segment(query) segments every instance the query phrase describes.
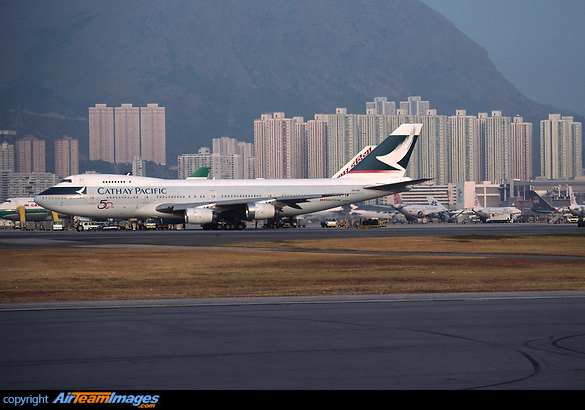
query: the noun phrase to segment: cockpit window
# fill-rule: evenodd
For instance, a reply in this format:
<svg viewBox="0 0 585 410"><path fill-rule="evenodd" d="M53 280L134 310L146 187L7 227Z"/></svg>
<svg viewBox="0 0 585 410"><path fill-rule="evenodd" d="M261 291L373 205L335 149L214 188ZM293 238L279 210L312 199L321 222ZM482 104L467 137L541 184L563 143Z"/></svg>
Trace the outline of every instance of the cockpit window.
<svg viewBox="0 0 585 410"><path fill-rule="evenodd" d="M64 179L59 182L73 183L72 182L72 180L67 178Z"/></svg>

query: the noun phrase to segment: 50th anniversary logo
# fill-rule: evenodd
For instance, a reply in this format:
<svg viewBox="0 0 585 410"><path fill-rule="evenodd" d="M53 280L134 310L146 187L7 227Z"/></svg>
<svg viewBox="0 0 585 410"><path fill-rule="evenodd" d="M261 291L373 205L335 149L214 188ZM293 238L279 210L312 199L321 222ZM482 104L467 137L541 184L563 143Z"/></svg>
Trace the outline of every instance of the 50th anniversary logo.
<svg viewBox="0 0 585 410"><path fill-rule="evenodd" d="M52 394L43 394L23 396L17 395L5 395L2 400L2 405L12 405L16 407L42 407L46 405L53 407L62 405L66 407L73 407L77 408L86 405L107 405L110 407L113 405L129 405L138 408L155 408L160 399L160 395L156 394L133 394L110 392L75 391L71 392L60 392Z"/></svg>

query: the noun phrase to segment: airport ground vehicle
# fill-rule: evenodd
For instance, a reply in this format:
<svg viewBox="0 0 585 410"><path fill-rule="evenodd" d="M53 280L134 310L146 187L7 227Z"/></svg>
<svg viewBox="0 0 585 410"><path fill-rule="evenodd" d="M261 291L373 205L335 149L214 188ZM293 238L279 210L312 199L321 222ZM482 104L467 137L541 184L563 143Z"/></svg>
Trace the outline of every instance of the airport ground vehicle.
<svg viewBox="0 0 585 410"><path fill-rule="evenodd" d="M80 221L77 223L76 230L80 232L87 230L99 230L101 227L99 223L98 222L90 221Z"/></svg>
<svg viewBox="0 0 585 410"><path fill-rule="evenodd" d="M147 229L157 229L157 222L155 219L149 218L144 223L144 228Z"/></svg>
<svg viewBox="0 0 585 410"><path fill-rule="evenodd" d="M54 220L52 224L52 230L60 230L60 231L64 230L64 222L61 220Z"/></svg>
<svg viewBox="0 0 585 410"><path fill-rule="evenodd" d="M103 225L102 224L101 230L121 230L122 228L121 226L115 223L107 223Z"/></svg>
<svg viewBox="0 0 585 410"><path fill-rule="evenodd" d="M387 226L387 222L383 220L377 219L379 218L367 218L369 219L364 219L359 221L359 223L358 227L364 229L368 229L381 227L385 227Z"/></svg>
<svg viewBox="0 0 585 410"><path fill-rule="evenodd" d="M337 226L337 220L334 218L327 218L325 222L321 222L321 226L324 228L336 228Z"/></svg>

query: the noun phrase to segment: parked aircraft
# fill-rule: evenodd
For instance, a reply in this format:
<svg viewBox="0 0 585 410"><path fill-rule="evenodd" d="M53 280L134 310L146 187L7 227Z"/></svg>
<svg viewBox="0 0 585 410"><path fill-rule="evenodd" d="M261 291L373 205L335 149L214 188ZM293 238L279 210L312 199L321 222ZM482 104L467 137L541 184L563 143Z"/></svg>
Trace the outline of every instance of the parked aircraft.
<svg viewBox="0 0 585 410"><path fill-rule="evenodd" d="M559 208L554 207L543 198L539 194L532 190L528 191L528 195L532 203L532 211L537 213L550 214L556 212Z"/></svg>
<svg viewBox="0 0 585 410"><path fill-rule="evenodd" d="M110 175L88 174L71 176L35 197L36 203L49 209L64 213L100 219L113 218L161 218L200 224L206 229L243 229L246 221L271 219L295 216L359 202L409 190L415 184L423 182L428 179L413 180L404 174L423 124L403 124L345 174L337 178L315 179L298 179L214 180L204 179L168 180L127 175Z"/></svg>
<svg viewBox="0 0 585 410"><path fill-rule="evenodd" d="M569 212L575 216L579 217L580 220L584 218L585 216L585 205L581 205L577 204L576 199L571 186L568 186L569 194L570 199Z"/></svg>
<svg viewBox="0 0 585 410"><path fill-rule="evenodd" d="M53 216L51 212L34 202L34 198L30 197L18 197L9 199L0 205L0 218L13 221L19 221L23 220L36 222L53 220Z"/></svg>
<svg viewBox="0 0 585 410"><path fill-rule="evenodd" d="M511 222L521 216L522 212L515 207L484 207L480 205L476 194L474 202L474 206L472 210L483 222Z"/></svg>
<svg viewBox="0 0 585 410"><path fill-rule="evenodd" d="M402 213L409 222L413 222L425 218L438 218L443 221L449 221L449 214L448 209L441 204L432 196L427 196L428 205L420 204L404 204L401 198L400 194L395 194L394 199L395 203L393 207L399 212Z"/></svg>
<svg viewBox="0 0 585 410"><path fill-rule="evenodd" d="M200 167L189 176L185 179L207 179L210 171L210 167Z"/></svg>

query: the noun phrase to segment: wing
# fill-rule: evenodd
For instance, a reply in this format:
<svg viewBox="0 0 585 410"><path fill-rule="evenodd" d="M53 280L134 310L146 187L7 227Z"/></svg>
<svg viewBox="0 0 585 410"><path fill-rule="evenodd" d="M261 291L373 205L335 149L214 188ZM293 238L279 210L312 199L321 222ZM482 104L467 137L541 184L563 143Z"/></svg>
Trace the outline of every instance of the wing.
<svg viewBox="0 0 585 410"><path fill-rule="evenodd" d="M272 204L276 209L281 209L287 206L297 209L301 209L299 204L307 202L312 199L316 199L339 196L345 196L348 194L338 194L302 195L291 196L271 197L248 199L225 200L206 202L176 203L167 203L161 204L156 207L156 211L163 213L178 215L182 215L188 208L199 208L212 209L215 213L222 214L231 214L238 217L244 218L247 204L258 203Z"/></svg>

